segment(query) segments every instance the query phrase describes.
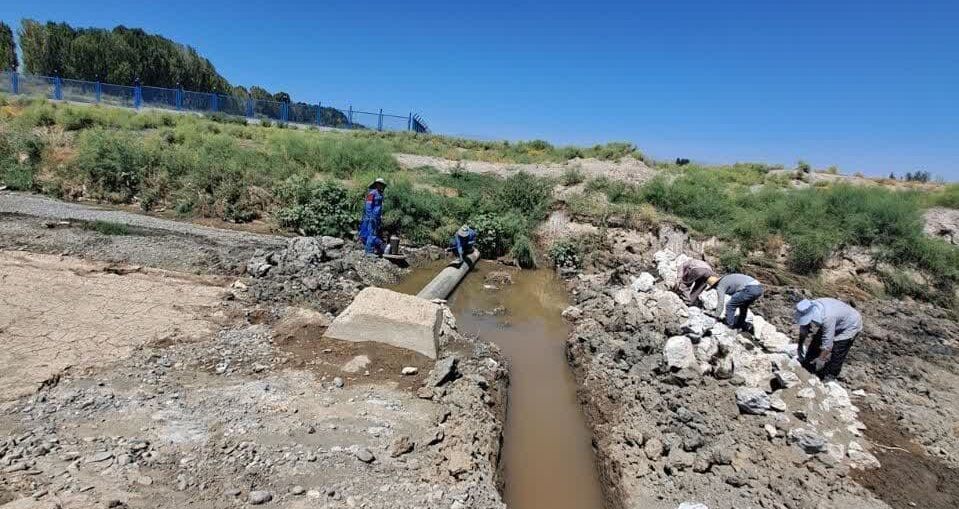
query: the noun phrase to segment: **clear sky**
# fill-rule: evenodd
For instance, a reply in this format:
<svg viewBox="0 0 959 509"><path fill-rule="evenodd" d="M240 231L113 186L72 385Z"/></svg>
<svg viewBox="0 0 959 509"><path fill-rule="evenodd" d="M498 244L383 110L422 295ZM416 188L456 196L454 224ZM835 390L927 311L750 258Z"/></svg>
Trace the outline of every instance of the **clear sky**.
<svg viewBox="0 0 959 509"><path fill-rule="evenodd" d="M398 112L420 111L435 132L493 139L545 139L558 144L629 140L656 158L684 157L703 162L763 161L791 165L802 157L818 168L836 164L844 171L877 174L922 169L959 181L959 0L647 1L516 2L393 1L137 1L11 0L0 3L0 18L13 26L22 17L69 22L74 25L110 27L119 24L145 29L197 47L230 82L287 91L296 99Z"/></svg>

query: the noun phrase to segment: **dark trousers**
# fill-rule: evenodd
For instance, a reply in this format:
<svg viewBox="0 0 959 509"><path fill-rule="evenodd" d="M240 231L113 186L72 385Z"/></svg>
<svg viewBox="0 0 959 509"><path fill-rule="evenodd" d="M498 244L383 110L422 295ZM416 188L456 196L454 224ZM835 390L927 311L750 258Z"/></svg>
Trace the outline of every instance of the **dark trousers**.
<svg viewBox="0 0 959 509"><path fill-rule="evenodd" d="M820 378L838 378L849 351L855 339L855 336L849 339L840 341L834 341L832 351L830 357L821 370L817 371L814 362L821 353L821 346L822 336L818 332L811 342L807 351L806 351L801 363L808 371L815 374Z"/></svg>
<svg viewBox="0 0 959 509"><path fill-rule="evenodd" d="M759 285L749 285L732 295L727 302L725 306L725 324L732 328L741 329L745 326L748 310L751 304L760 298L763 294L763 288ZM736 317L737 309L740 316Z"/></svg>

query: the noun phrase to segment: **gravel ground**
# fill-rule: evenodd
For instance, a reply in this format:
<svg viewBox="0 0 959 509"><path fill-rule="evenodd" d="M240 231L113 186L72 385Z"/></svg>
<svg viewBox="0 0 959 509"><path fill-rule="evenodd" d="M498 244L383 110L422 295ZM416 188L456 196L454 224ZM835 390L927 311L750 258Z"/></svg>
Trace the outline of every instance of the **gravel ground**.
<svg viewBox="0 0 959 509"><path fill-rule="evenodd" d="M107 209L85 204L65 202L38 195L17 192L1 191L0 196L0 214L19 214L54 220L79 221L104 221L126 224L130 226L201 237L220 242L253 242L274 245L286 244L286 237L258 234L213 228L123 211Z"/></svg>

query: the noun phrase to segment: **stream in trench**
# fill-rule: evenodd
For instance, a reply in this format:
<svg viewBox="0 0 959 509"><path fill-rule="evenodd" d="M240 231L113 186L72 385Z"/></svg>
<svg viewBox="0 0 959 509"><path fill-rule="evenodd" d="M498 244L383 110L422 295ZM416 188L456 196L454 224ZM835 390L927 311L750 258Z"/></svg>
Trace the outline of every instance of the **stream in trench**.
<svg viewBox="0 0 959 509"><path fill-rule="evenodd" d="M496 290L485 288L484 278L489 272L505 270L502 265L481 261L462 282L448 301L461 331L477 334L482 339L497 344L510 362L510 385L503 451L506 502L510 509L603 509L603 498L591 444L591 437L575 394L576 386L565 356L565 341L570 330L560 314L567 304L564 286L551 270L510 271L514 283ZM443 262L416 269L393 289L414 295L445 266Z"/></svg>

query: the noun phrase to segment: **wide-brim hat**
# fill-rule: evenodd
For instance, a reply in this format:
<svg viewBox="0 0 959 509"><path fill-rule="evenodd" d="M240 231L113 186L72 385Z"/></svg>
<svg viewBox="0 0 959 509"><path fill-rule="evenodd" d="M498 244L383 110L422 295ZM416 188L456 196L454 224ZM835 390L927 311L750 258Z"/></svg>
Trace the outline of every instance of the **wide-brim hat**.
<svg viewBox="0 0 959 509"><path fill-rule="evenodd" d="M368 188L372 188L373 187L377 184L382 184L385 188L387 185L386 181L382 178L376 178L368 187Z"/></svg>
<svg viewBox="0 0 959 509"><path fill-rule="evenodd" d="M457 234L458 236L463 237L468 237L470 234L470 229L467 225L463 225L458 229Z"/></svg>
<svg viewBox="0 0 959 509"><path fill-rule="evenodd" d="M712 275L707 278L707 283L708 287L712 288L716 286L720 280L721 278L717 275Z"/></svg>
<svg viewBox="0 0 959 509"><path fill-rule="evenodd" d="M803 326L809 325L812 322L818 318L821 320L820 316L822 311L820 304L817 303L808 299L804 299L795 305L795 320L798 325Z"/></svg>

